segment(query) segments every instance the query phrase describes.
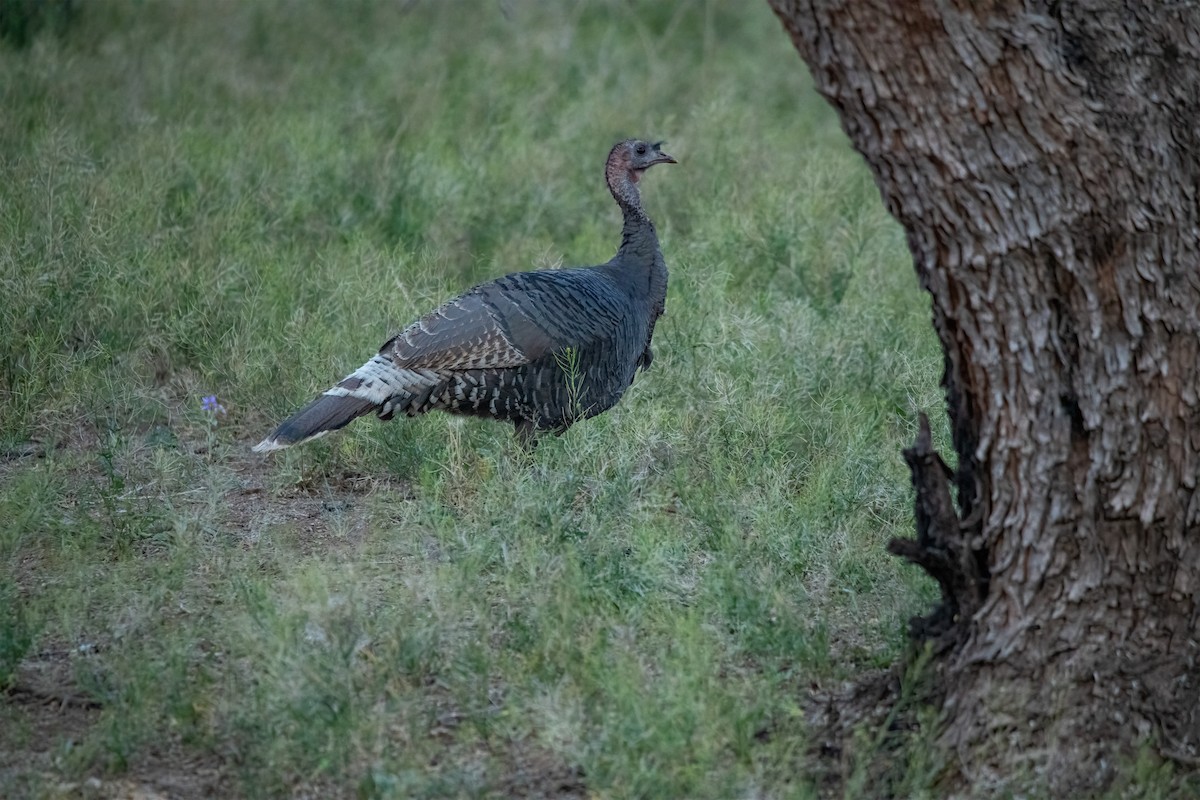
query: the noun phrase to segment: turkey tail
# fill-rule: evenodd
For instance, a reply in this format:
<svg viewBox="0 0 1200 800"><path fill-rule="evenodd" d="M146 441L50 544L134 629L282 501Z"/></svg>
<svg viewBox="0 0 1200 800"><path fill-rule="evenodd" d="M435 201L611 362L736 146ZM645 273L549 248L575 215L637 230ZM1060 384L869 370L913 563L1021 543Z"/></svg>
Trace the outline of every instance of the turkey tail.
<svg viewBox="0 0 1200 800"><path fill-rule="evenodd" d="M252 449L256 452L267 452L292 446L342 428L355 419L374 410L378 405L369 400L348 395L338 396L323 394L286 420L269 436Z"/></svg>
<svg viewBox="0 0 1200 800"><path fill-rule="evenodd" d="M267 452L291 446L320 436L328 432L342 428L357 418L382 408L389 399L407 395L407 384L419 376L408 370L398 368L386 357L377 355L357 370L283 422L276 431L253 448L254 452Z"/></svg>

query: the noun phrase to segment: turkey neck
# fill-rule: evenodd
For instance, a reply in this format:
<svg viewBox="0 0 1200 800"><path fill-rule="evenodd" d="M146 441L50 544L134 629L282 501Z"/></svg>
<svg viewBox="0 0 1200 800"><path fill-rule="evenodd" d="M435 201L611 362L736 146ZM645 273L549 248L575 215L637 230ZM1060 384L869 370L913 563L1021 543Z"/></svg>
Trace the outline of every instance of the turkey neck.
<svg viewBox="0 0 1200 800"><path fill-rule="evenodd" d="M648 298L654 305L661 306L666 294L667 270L660 250L654 225L642 207L636 179L629 170L610 163L606 171L608 186L615 200L621 208L624 218L621 244L616 255L610 263L619 271L623 272L631 279L634 286L648 294Z"/></svg>

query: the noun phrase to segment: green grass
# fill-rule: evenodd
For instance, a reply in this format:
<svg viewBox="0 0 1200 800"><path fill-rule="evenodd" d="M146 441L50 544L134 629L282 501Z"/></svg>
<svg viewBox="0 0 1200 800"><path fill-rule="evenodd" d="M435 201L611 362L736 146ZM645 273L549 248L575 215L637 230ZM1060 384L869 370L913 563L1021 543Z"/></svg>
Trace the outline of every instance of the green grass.
<svg viewBox="0 0 1200 800"><path fill-rule="evenodd" d="M805 734L805 696L897 660L906 619L930 604L934 589L883 550L888 539L912 531L910 491L899 450L912 441L917 410L938 410L940 357L900 232L765 3L256 3L139 3L96 0L61 35L46 29L26 49L0 46L0 446L0 682L99 704L71 723L13 695L0 713L0 796L45 795L90 778L184 795L417 797L543 795L614 797L811 797L820 789ZM672 272L667 314L657 328L654 363L616 408L523 456L506 425L435 415L383 425L368 419L312 445L262 460L248 451L279 418L360 363L393 331L469 284L521 268L606 261L619 241L619 213L604 189L600 165L613 141L631 135L665 138L681 165L655 169L642 190ZM918 752L910 770L915 794L934 770ZM212 393L228 410L213 419L199 404Z"/></svg>

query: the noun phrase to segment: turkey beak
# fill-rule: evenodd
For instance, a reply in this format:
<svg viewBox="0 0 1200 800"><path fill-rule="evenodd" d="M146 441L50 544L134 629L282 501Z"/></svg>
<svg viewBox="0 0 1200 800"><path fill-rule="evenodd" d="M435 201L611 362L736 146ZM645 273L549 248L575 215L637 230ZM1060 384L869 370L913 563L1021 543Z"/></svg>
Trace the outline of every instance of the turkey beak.
<svg viewBox="0 0 1200 800"><path fill-rule="evenodd" d="M668 164L677 164L678 162L671 156L660 151L655 159L652 163L657 164L663 163Z"/></svg>

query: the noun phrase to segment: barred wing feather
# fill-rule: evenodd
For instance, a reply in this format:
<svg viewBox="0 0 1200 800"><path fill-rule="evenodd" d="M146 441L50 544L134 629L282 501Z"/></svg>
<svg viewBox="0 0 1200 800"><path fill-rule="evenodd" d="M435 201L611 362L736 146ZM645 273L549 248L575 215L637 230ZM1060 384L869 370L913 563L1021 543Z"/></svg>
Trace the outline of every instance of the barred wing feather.
<svg viewBox="0 0 1200 800"><path fill-rule="evenodd" d="M379 354L391 359L398 367L441 371L508 368L524 365L567 347L579 347L615 336L620 325L621 305L614 286L593 268L515 273L477 288L450 301L416 322L384 345Z"/></svg>

